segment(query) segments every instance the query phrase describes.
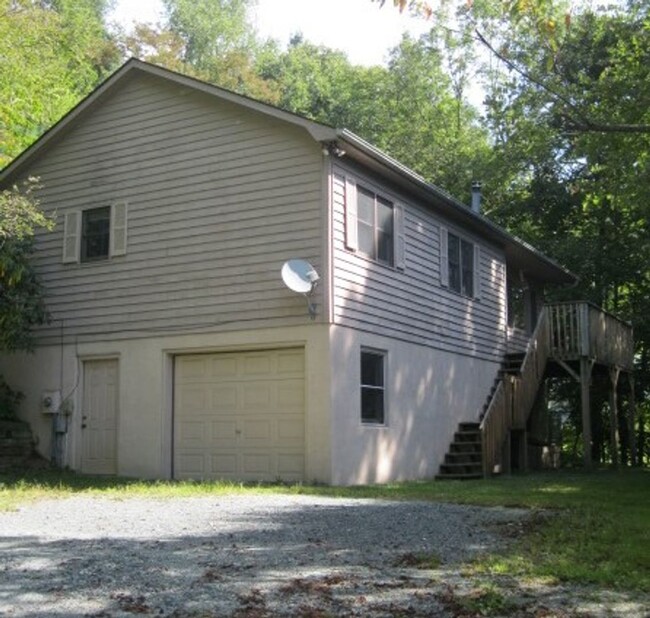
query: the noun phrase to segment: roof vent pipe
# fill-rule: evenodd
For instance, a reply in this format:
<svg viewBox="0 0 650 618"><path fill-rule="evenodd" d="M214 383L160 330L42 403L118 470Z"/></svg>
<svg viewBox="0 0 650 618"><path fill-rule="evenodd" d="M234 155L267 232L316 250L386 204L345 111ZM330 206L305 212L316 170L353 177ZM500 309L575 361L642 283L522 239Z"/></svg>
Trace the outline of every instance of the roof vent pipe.
<svg viewBox="0 0 650 618"><path fill-rule="evenodd" d="M481 197L482 199L481 190L481 183L477 181L473 181L471 189L471 210L476 213L480 213L481 209Z"/></svg>

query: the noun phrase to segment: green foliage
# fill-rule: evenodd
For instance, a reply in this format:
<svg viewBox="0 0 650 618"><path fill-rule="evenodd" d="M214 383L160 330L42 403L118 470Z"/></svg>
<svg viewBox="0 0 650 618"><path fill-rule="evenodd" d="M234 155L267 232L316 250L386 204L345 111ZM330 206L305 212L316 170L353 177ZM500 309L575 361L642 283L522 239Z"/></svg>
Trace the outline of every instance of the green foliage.
<svg viewBox="0 0 650 618"><path fill-rule="evenodd" d="M24 394L21 392L12 390L0 374L0 420L17 420L17 413L20 402L24 399Z"/></svg>
<svg viewBox="0 0 650 618"><path fill-rule="evenodd" d="M445 74L439 36L433 33L417 40L404 36L399 46L392 50L388 68L352 66L345 54L295 38L286 53L269 57L260 66L261 76L277 83L280 96L278 103L281 107L329 125L348 128L421 174L425 178L461 198L468 199L472 180L485 168L489 153L487 133L479 127L478 116L462 99L462 79L458 76L453 80Z"/></svg>
<svg viewBox="0 0 650 618"><path fill-rule="evenodd" d="M34 269L31 259L34 249L34 237L37 227L52 229L54 222L41 212L34 192L39 188L37 179L30 178L21 187L15 186L10 189L0 192L0 351L29 350L32 344L32 330L34 326L44 323L48 318L43 297L42 287Z"/></svg>
<svg viewBox="0 0 650 618"><path fill-rule="evenodd" d="M271 103L277 102L277 94L273 84L260 76L257 66L257 58L275 48L271 45L262 45L256 37L254 29L248 18L248 10L253 0L164 0L166 15L164 23L159 25L137 24L133 32L127 35L117 35L121 45L127 54L206 81L227 89Z"/></svg>
<svg viewBox="0 0 650 618"><path fill-rule="evenodd" d="M101 18L107 4L105 0L58 0L54 2L36 2L29 0L0 0L0 168L6 164L36 139L93 88L118 61L117 47L107 38Z"/></svg>

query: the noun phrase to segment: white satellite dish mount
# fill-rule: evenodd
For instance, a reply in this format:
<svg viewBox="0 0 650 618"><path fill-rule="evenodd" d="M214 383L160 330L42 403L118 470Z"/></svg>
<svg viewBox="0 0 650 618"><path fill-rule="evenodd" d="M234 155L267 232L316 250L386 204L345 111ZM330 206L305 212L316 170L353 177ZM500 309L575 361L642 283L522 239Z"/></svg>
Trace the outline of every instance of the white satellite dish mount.
<svg viewBox="0 0 650 618"><path fill-rule="evenodd" d="M318 284L320 278L317 272L314 268L308 261L300 259L293 259L284 263L281 272L282 279L286 286L291 290L306 297L309 314L312 320L315 318L317 312L316 305L311 301L311 297Z"/></svg>

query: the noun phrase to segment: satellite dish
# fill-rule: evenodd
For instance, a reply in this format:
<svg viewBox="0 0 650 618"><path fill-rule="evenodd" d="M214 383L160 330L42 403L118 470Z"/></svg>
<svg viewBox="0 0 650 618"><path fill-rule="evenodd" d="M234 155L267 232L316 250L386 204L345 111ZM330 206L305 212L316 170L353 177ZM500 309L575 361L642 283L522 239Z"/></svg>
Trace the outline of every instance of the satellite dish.
<svg viewBox="0 0 650 618"><path fill-rule="evenodd" d="M314 318L316 314L316 308L314 304L310 302L309 296L314 290L320 278L317 272L311 264L305 260L299 259L293 259L284 263L281 272L283 281L288 288L293 291L304 295L307 299L310 316Z"/></svg>

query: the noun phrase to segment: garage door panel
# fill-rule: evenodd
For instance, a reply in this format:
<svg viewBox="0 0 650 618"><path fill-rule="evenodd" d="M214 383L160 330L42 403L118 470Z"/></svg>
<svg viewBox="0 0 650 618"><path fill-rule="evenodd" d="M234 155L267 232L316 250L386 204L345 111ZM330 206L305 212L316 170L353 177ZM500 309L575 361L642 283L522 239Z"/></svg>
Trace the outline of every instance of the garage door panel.
<svg viewBox="0 0 650 618"><path fill-rule="evenodd" d="M205 436L205 423L200 421L186 421L180 424L180 429L179 442L185 447L192 448L201 447Z"/></svg>
<svg viewBox="0 0 650 618"><path fill-rule="evenodd" d="M199 357L197 358L185 358L182 363L178 366L179 377L185 382L204 379L206 374L206 369L205 360Z"/></svg>
<svg viewBox="0 0 650 618"><path fill-rule="evenodd" d="M246 447L251 442L262 442L267 445L270 444L272 438L271 425L271 420L260 419L258 420L245 420L242 424L242 446Z"/></svg>
<svg viewBox="0 0 650 618"><path fill-rule="evenodd" d="M238 390L237 385L222 385L224 386L211 387L211 410L216 411L222 411L235 410L238 408L240 397Z"/></svg>
<svg viewBox="0 0 650 618"><path fill-rule="evenodd" d="M200 412L205 410L207 406L207 394L201 385L194 384L192 385L186 385L179 389L177 393L179 405L185 410L190 410Z"/></svg>
<svg viewBox="0 0 650 618"><path fill-rule="evenodd" d="M207 447L211 443L220 447L230 447L237 436L237 424L235 420L215 420L211 419L209 424L210 426L210 439L206 445Z"/></svg>
<svg viewBox="0 0 650 618"><path fill-rule="evenodd" d="M248 376L267 376L271 374L272 364L272 359L270 353L266 353L262 354L248 354L243 359L243 375Z"/></svg>
<svg viewBox="0 0 650 618"><path fill-rule="evenodd" d="M217 378L236 377L238 373L238 361L236 357L230 356L215 357L211 356L206 362L210 366L209 375L213 378Z"/></svg>
<svg viewBox="0 0 650 618"><path fill-rule="evenodd" d="M301 348L253 352L182 356L177 357L174 411L174 475L179 478L222 478L248 480L302 480L304 473L304 352Z"/></svg>
<svg viewBox="0 0 650 618"><path fill-rule="evenodd" d="M267 480L274 478L272 465L273 457L271 453L248 453L244 452L242 455L242 471L246 479L250 480L254 479Z"/></svg>
<svg viewBox="0 0 650 618"><path fill-rule="evenodd" d="M234 454L213 454L211 457L211 470L213 478L236 478L238 474L238 457Z"/></svg>
<svg viewBox="0 0 650 618"><path fill-rule="evenodd" d="M243 393L243 407L249 411L267 410L273 406L272 385L263 383L257 383L246 387Z"/></svg>
<svg viewBox="0 0 650 618"><path fill-rule="evenodd" d="M285 380L277 384L277 405L284 408L289 407L294 407L301 412L304 408L304 384L302 380L296 379L294 380Z"/></svg>
<svg viewBox="0 0 650 618"><path fill-rule="evenodd" d="M178 469L182 472L177 478L203 478L205 475L205 459L203 454L186 454L179 455L178 462Z"/></svg>
<svg viewBox="0 0 650 618"><path fill-rule="evenodd" d="M292 351L278 352L277 357L277 370L278 374L291 374L302 375L304 370L304 354L301 349L300 351Z"/></svg>
<svg viewBox="0 0 650 618"><path fill-rule="evenodd" d="M290 417L291 418L278 419L276 424L277 438L281 444L294 447L298 444L302 444L304 440L304 424L302 418L297 419Z"/></svg>

